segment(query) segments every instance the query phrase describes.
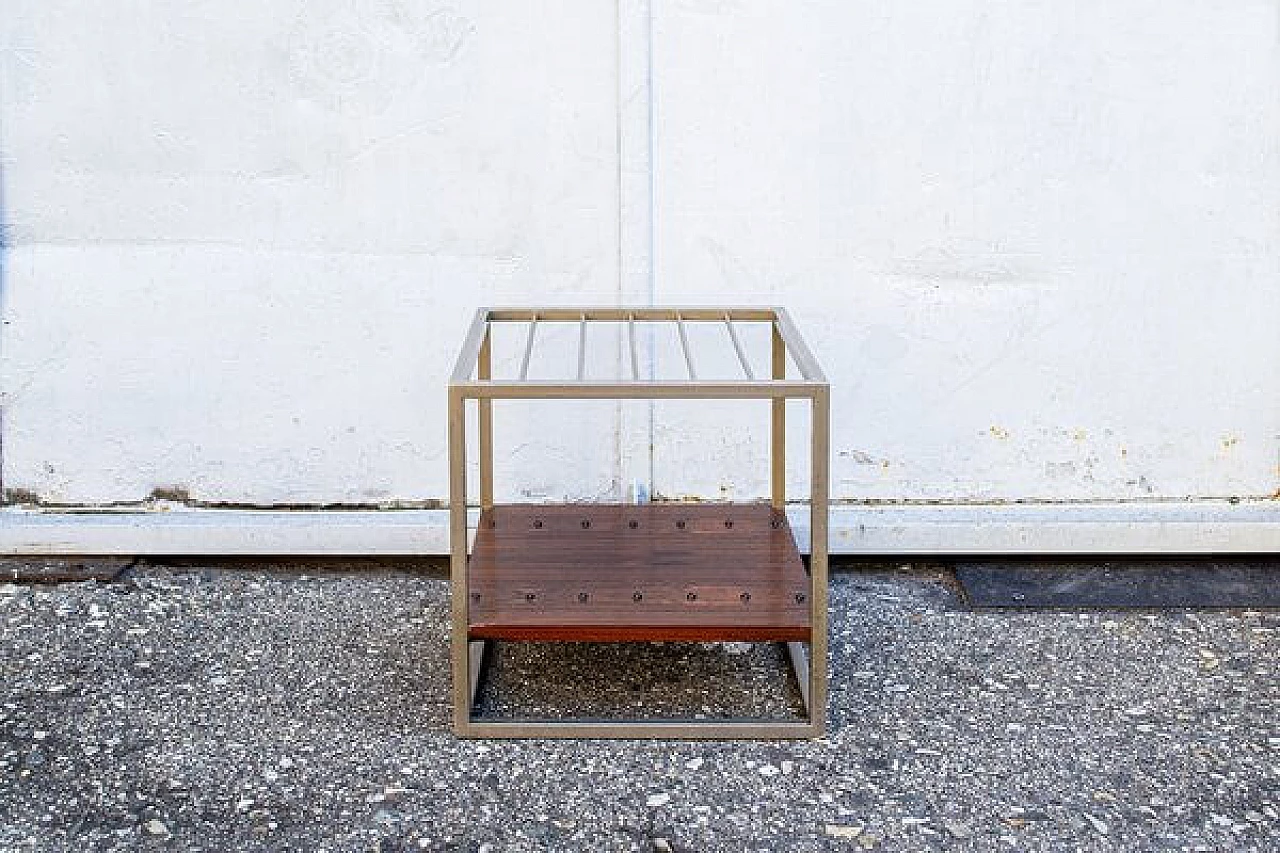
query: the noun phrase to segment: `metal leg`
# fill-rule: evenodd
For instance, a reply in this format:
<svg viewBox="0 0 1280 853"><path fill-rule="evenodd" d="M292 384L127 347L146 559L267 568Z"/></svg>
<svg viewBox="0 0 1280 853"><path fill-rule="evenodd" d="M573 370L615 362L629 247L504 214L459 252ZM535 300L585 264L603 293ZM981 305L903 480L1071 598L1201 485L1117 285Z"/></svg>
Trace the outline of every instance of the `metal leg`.
<svg viewBox="0 0 1280 853"><path fill-rule="evenodd" d="M470 687L468 637L467 560L466 451L465 447L466 425L465 397L459 392L451 389L449 397L449 421L448 425L450 476L450 499L449 503L451 559L451 658L453 682L453 714L455 731L461 734L467 731L470 719Z"/></svg>
<svg viewBox="0 0 1280 853"><path fill-rule="evenodd" d="M811 441L810 527L811 638L810 651L810 720L819 736L824 729L827 694L828 612L828 489L829 465L829 388L823 387L812 396Z"/></svg>
<svg viewBox="0 0 1280 853"><path fill-rule="evenodd" d="M771 401L771 448L770 452L771 474L771 502L774 509L784 509L786 501L786 398L776 398ZM776 380L785 379L786 367L786 351L785 342L775 324L772 328L772 341L771 364L772 378Z"/></svg>
<svg viewBox="0 0 1280 853"><path fill-rule="evenodd" d="M479 459L480 501L482 509L490 509L493 505L493 448L492 411L493 401L489 398L478 399ZM481 380L492 379L491 331L486 330L479 352L477 366L477 378Z"/></svg>

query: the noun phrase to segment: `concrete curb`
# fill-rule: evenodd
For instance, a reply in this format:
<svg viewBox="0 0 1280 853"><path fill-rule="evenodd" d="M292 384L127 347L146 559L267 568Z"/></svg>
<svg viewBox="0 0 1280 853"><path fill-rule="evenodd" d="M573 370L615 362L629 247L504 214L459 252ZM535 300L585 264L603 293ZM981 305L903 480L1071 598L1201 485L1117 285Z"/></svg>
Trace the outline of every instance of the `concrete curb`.
<svg viewBox="0 0 1280 853"><path fill-rule="evenodd" d="M1127 503L838 506L831 511L831 554L844 555L1040 554L1196 554L1280 552L1280 500ZM447 510L274 510L176 509L135 511L64 511L12 508L0 511L0 555L442 555L448 552ZM802 550L807 548L808 520L804 506L790 510Z"/></svg>

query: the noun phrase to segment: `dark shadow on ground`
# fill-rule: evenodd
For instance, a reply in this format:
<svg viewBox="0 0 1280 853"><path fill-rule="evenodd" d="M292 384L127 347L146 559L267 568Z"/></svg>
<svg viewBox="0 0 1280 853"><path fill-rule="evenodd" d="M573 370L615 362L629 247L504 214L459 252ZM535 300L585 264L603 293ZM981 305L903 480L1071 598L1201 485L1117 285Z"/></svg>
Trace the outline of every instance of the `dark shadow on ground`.
<svg viewBox="0 0 1280 853"><path fill-rule="evenodd" d="M1272 555L1248 556L1095 558L987 558L953 561L950 566L969 604L976 608L1164 608L1187 609L1223 608L1280 609L1280 559Z"/></svg>

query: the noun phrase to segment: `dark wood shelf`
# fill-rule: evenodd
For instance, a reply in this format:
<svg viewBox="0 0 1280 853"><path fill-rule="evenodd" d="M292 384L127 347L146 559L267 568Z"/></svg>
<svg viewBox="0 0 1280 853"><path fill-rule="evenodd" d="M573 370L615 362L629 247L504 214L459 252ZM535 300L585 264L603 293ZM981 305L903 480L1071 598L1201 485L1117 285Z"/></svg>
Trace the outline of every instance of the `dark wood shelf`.
<svg viewBox="0 0 1280 853"><path fill-rule="evenodd" d="M483 511L468 566L468 634L471 639L602 641L810 641L809 580L784 512L765 504L704 504L587 505L502 504Z"/></svg>

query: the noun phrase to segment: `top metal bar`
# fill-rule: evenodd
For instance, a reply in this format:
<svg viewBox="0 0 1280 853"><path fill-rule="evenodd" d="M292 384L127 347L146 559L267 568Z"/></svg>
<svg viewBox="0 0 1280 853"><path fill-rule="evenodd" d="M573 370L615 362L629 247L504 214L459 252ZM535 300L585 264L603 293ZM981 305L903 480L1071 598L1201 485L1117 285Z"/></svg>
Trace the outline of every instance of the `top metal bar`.
<svg viewBox="0 0 1280 853"><path fill-rule="evenodd" d="M459 383L469 381L478 366L480 350L488 329L489 309L481 308L476 311L473 321L457 358L451 377L451 383Z"/></svg>
<svg viewBox="0 0 1280 853"><path fill-rule="evenodd" d="M538 315L535 313L530 316L527 339L520 370L519 377L521 381L526 380L534 344L536 329L538 321Z"/></svg>
<svg viewBox="0 0 1280 853"><path fill-rule="evenodd" d="M575 388L588 397L608 396L607 389L627 390L622 395L697 396L703 391L709 396L723 396L731 382L715 379L699 380L686 322L718 322L725 326L745 379L734 380L748 386L746 396L807 396L814 386L826 383L825 375L785 309L752 307L628 308L615 307L557 308L527 307L523 308L478 309L458 356L450 382L482 397L515 395L514 385L524 385L552 396L572 396ZM540 322L574 322L579 326L576 379L530 381L529 371ZM675 322L688 376L682 380L642 381L635 322ZM627 323L630 377L609 383L586 379L587 325L591 322ZM788 352L798 368L803 381L789 383L784 377L757 379L736 324L740 322L770 322L780 344L784 359ZM529 325L517 379L498 379L477 375L483 342L491 338L491 329L494 322L523 322ZM785 386L765 392L766 385Z"/></svg>
<svg viewBox="0 0 1280 853"><path fill-rule="evenodd" d="M726 313L724 321L739 361L745 376L749 380L754 380L754 374L749 362L746 357L744 350L731 317Z"/></svg>
<svg viewBox="0 0 1280 853"><path fill-rule="evenodd" d="M697 376L690 350L686 330L681 312L676 312L676 319L681 346L686 364L689 379L693 381L697 381Z"/></svg>
<svg viewBox="0 0 1280 853"><path fill-rule="evenodd" d="M753 307L728 308L722 307L657 308L651 307L611 307L517 308L506 307L488 309L488 318L491 322L530 321L535 315L542 322L576 322L584 318L590 321L603 321L622 322L631 319L642 321L675 321L678 315L687 321L722 321L727 314L736 321L770 322L776 318L776 309Z"/></svg>
<svg viewBox="0 0 1280 853"><path fill-rule="evenodd" d="M824 383L795 380L703 380L607 381L589 380L580 382L572 380L484 381L467 381L454 386L464 397L471 399L500 398L513 399L566 398L591 399L684 399L791 398L812 397L829 387Z"/></svg>
<svg viewBox="0 0 1280 853"><path fill-rule="evenodd" d="M774 324L791 354L804 379L813 382L827 382L826 377L812 353L792 321L785 308L774 308Z"/></svg>
<svg viewBox="0 0 1280 853"><path fill-rule="evenodd" d="M629 335L631 364L633 380L639 381L640 377L638 362L635 329L634 315L630 315L627 319Z"/></svg>

